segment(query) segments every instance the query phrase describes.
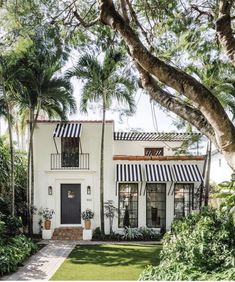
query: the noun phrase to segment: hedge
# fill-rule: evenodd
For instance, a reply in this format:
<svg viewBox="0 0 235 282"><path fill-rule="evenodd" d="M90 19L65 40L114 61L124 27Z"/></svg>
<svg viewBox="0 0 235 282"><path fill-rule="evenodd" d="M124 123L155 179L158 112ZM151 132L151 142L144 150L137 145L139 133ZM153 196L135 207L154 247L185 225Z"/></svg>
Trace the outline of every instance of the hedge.
<svg viewBox="0 0 235 282"><path fill-rule="evenodd" d="M161 261L159 266L150 266L144 270L139 279L142 280L191 280L235 280L235 227L232 214L225 211L218 210L213 208L204 208L201 213L193 213L180 220L175 220L172 225L171 231L165 234L163 241L163 248L161 252Z"/></svg>
<svg viewBox="0 0 235 282"><path fill-rule="evenodd" d="M32 240L23 235L17 235L17 236L10 238L6 245L0 245L0 276L7 273L14 271L16 271L17 267L28 257L32 254L36 252L37 248L36 244L32 242Z"/></svg>

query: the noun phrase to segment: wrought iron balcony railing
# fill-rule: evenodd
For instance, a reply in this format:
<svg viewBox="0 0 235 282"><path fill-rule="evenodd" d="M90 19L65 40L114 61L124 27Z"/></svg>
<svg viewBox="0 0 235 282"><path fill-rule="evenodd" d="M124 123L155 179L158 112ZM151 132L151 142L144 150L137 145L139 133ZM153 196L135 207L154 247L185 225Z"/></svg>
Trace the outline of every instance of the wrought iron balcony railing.
<svg viewBox="0 0 235 282"><path fill-rule="evenodd" d="M89 154L87 153L67 153L57 154L53 153L55 154L51 154L51 170L89 170Z"/></svg>

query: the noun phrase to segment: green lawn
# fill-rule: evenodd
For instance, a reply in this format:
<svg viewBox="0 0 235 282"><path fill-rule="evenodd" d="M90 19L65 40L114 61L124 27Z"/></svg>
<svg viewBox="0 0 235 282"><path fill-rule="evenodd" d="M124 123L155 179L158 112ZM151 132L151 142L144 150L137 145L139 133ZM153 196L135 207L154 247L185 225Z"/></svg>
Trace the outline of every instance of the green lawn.
<svg viewBox="0 0 235 282"><path fill-rule="evenodd" d="M50 280L137 280L140 274L148 264L155 265L159 264L159 253L161 249L161 246L155 245L142 245L133 243L129 245L113 245L109 244L99 245L82 245L76 246L69 256Z"/></svg>

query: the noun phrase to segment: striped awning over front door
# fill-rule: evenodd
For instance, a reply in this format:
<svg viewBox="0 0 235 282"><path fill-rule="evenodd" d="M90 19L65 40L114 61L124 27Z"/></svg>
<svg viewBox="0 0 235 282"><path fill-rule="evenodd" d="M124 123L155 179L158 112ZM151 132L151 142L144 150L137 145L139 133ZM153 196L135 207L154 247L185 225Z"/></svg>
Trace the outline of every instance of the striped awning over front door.
<svg viewBox="0 0 235 282"><path fill-rule="evenodd" d="M186 165L180 164L176 164L178 165L172 165L174 176L176 182L199 182L203 181L203 178L199 169L197 165L192 165L188 164Z"/></svg>
<svg viewBox="0 0 235 282"><path fill-rule="evenodd" d="M116 167L116 182L142 182L143 180L141 166L140 164L117 164Z"/></svg>
<svg viewBox="0 0 235 282"><path fill-rule="evenodd" d="M58 123L56 126L55 131L54 129L53 137L73 138L79 138L81 133L81 124L75 123Z"/></svg>
<svg viewBox="0 0 235 282"><path fill-rule="evenodd" d="M170 182L174 180L173 177L172 170L170 165L156 164L146 164L145 166L145 170L146 182Z"/></svg>

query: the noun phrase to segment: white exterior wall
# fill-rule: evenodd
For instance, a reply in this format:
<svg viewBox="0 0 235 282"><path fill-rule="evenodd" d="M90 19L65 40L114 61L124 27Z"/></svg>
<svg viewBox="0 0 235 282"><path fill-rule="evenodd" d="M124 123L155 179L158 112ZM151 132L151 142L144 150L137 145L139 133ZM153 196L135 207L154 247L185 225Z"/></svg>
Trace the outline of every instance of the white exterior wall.
<svg viewBox="0 0 235 282"><path fill-rule="evenodd" d="M67 169L55 170L51 170L51 166L50 159L51 153L56 153L55 145L52 137L56 124L57 123L38 123L34 135L34 153L35 175L35 194L34 203L37 208L49 208L55 210L55 215L52 221L52 228L60 226L60 205L61 201L60 196L60 184L81 184L81 211L83 211L87 208L91 208L95 213L95 218L92 220L93 228L100 226L99 210L100 210L100 181L99 177L100 161L101 123L86 123L82 124L81 140L82 150L83 153L89 153L90 170L73 170ZM114 180L114 171L106 169L112 167L112 156L113 146L112 141L113 123L107 123L105 130L105 156L104 160L105 166L104 177L105 181L103 190L108 192ZM39 216L34 215L34 232L38 234L39 230L38 220L39 222ZM58 152L61 153L61 143L60 138L56 138L56 142L58 147ZM53 195L48 195L48 186L52 186L53 191ZM91 186L91 195L87 195L87 186ZM104 197L108 198L105 191Z"/></svg>
<svg viewBox="0 0 235 282"><path fill-rule="evenodd" d="M227 163L224 157L221 153L217 152L213 152L211 158L211 163L210 178L210 182L218 184L224 181L230 181L231 179L232 170Z"/></svg>
<svg viewBox="0 0 235 282"><path fill-rule="evenodd" d="M114 155L130 155L137 156L135 155L144 156L144 149L147 148L156 148L154 147L163 148L164 150L164 156L169 156L174 155L174 150L173 152L172 148L176 148L181 146L182 142L170 141L172 142L166 141L167 142L157 141L115 141L114 144Z"/></svg>
<svg viewBox="0 0 235 282"><path fill-rule="evenodd" d="M50 158L52 153L57 153L53 139L53 133L57 123L52 122L44 123L37 123L34 135L34 155L35 177L35 206L38 208L49 208L55 210L55 215L52 221L52 228L61 226L60 220L61 204L60 196L61 192L60 188L61 184L81 184L81 212L90 207L95 213L95 217L92 221L92 228L100 226L100 181L99 177L100 167L100 157L101 123L87 122L82 122L81 143L83 153L89 153L90 165L89 170L71 170L69 169L51 170ZM135 155L144 156L144 147L164 147L164 156L173 155L173 151L163 142L149 141L113 141L113 123L106 123L105 139L104 166L104 201L113 200L116 207L118 207L118 192L116 196L115 169L115 165L119 163L126 163L154 164L158 163L163 164L171 164L175 163L180 164L193 164L197 163L202 172L203 161L141 161L137 162L127 161L113 161L113 155ZM143 183L142 192L140 196L141 183L139 184L138 211L138 227L146 226L146 194L142 194L146 183ZM171 183L167 183L166 188L166 228L169 229L174 216L174 197L173 193L168 194ZM36 214L34 217L34 232L39 233L39 226L38 224L39 218ZM56 142L58 146L58 153L61 153L61 142L60 138L56 138ZM171 148L180 146L180 142L168 142ZM114 230L118 231L118 218L116 217L114 221ZM52 186L53 191L53 195L48 195L48 186ZM105 219L106 234L109 230L108 220ZM87 195L87 186L91 186L91 195ZM194 183L195 188L199 187L200 183ZM81 222L81 226L85 223Z"/></svg>

